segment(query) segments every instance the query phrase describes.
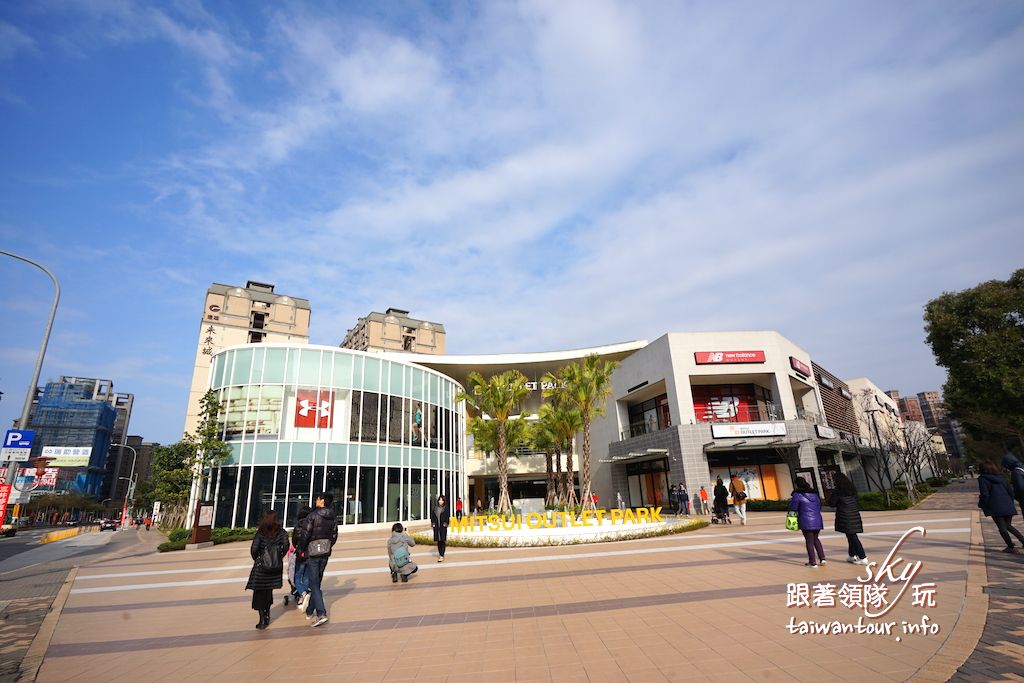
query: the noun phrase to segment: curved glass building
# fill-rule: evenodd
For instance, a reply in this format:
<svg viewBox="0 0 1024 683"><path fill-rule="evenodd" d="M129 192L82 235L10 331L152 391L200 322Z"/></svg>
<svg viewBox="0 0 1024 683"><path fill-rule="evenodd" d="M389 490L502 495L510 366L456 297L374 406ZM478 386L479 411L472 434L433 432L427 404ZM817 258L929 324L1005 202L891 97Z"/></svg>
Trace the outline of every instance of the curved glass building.
<svg viewBox="0 0 1024 683"><path fill-rule="evenodd" d="M339 524L383 523L428 518L429 502L441 494L452 497L464 494L464 408L454 400L462 387L448 376L409 362L384 358L379 354L303 344L247 344L226 348L213 356L209 382L221 402L222 439L231 446L231 456L210 476L204 498L215 500L215 527L256 526L261 511L272 507L284 515L283 524L292 526L301 505L311 504L317 491L333 492Z"/></svg>

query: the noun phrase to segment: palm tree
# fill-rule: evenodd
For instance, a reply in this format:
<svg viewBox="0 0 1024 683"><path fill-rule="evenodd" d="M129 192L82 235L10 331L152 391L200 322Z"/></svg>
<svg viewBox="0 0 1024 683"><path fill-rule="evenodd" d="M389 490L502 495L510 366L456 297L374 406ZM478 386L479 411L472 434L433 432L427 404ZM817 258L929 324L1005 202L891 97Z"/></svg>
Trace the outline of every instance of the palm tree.
<svg viewBox="0 0 1024 683"><path fill-rule="evenodd" d="M547 425L554 438L554 458L558 464L559 475L558 480L558 503L573 507L577 502L573 477L573 444L576 434L582 427L582 417L574 407L565 403L561 394L548 394L553 397L553 401L542 405L539 413L541 422ZM561 456L564 450L566 457L566 472L564 478L561 474Z"/></svg>
<svg viewBox="0 0 1024 683"><path fill-rule="evenodd" d="M581 488L581 498L585 506L591 504L592 488L590 462L590 430L593 417L604 414L606 401L611 392L611 375L618 365L617 361L603 361L595 353L577 362L564 366L557 374L558 386L551 391L567 404L578 410L582 420L583 444L580 460Z"/></svg>
<svg viewBox="0 0 1024 683"><path fill-rule="evenodd" d="M471 372L467 379L470 388L470 392L460 392L456 397L456 401L464 401L482 416L489 416L496 424L497 437L496 452L498 468L499 492L498 508L502 512L512 511L508 491L508 451L507 428L510 419L528 393L527 378L518 370L511 370L485 379L479 372ZM527 425L523 419L522 426Z"/></svg>
<svg viewBox="0 0 1024 683"><path fill-rule="evenodd" d="M552 453L555 449L558 440L550 420L544 420L544 408L550 407L546 404L542 406L540 419L532 425L530 432L530 441L533 448L544 452L546 463L546 488L545 505L550 506L555 504L558 497L558 485L555 478Z"/></svg>

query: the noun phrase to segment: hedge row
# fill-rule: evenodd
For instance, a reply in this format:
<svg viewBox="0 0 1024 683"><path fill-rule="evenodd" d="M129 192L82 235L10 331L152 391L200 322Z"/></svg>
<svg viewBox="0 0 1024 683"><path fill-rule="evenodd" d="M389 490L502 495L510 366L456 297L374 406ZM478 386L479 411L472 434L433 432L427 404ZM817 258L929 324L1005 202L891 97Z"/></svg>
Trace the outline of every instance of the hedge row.
<svg viewBox="0 0 1024 683"><path fill-rule="evenodd" d="M900 510L909 508L912 504L907 493L906 485L898 484L889 493L889 506L886 505L884 492L871 492L858 494L860 510L868 511ZM755 512L788 511L790 502L789 498L784 500L752 500L747 503L747 511ZM914 486L920 497L924 497L933 493L933 487L928 483L921 483Z"/></svg>
<svg viewBox="0 0 1024 683"><path fill-rule="evenodd" d="M211 531L211 539L215 545L220 544L244 541L251 541L256 532L256 528L216 528ZM178 528L171 531L168 535L168 540L158 546L158 551L163 552L183 550L190 541L192 531Z"/></svg>

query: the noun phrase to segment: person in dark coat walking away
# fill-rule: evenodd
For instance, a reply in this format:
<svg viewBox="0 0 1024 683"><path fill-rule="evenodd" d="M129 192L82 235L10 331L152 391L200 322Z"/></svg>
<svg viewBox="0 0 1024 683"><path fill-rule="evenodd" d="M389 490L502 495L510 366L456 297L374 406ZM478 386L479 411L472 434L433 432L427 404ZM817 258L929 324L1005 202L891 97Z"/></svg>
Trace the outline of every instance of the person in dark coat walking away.
<svg viewBox="0 0 1024 683"><path fill-rule="evenodd" d="M409 577L418 572L418 566L411 559L408 549L416 545L415 540L406 533L402 523L395 523L392 527L392 533L387 542L387 548L389 567L393 584L398 581L400 577L403 583L408 581Z"/></svg>
<svg viewBox="0 0 1024 683"><path fill-rule="evenodd" d="M835 530L846 535L848 542L848 556L847 561L853 564L864 565L868 564L863 546L857 535L863 532L863 524L859 509L859 503L858 494L855 486L848 476L840 472L835 475L836 486L827 501L828 506L835 508Z"/></svg>
<svg viewBox="0 0 1024 683"><path fill-rule="evenodd" d="M981 474L978 479L980 493L978 506L982 509L985 515L991 517L1006 545L1004 552L1016 554L1020 554L1019 550L1014 547L1011 534L1017 538L1024 547L1024 535L1011 525L1011 521L1016 512L1013 496L1013 491L1008 481L1000 474L997 466L991 462L985 462L981 464Z"/></svg>
<svg viewBox="0 0 1024 683"><path fill-rule="evenodd" d="M823 528L823 520L821 514L821 501L818 495L803 477L797 477L796 482L796 489L792 495L789 510L797 512L799 528L804 535L807 554L809 560L804 566L815 567L826 564L825 554L819 538L820 532ZM814 554L817 553L817 562Z"/></svg>
<svg viewBox="0 0 1024 683"><path fill-rule="evenodd" d="M678 497L680 506L685 516L689 517L690 513L690 497L684 485L680 485L678 491Z"/></svg>
<svg viewBox="0 0 1024 683"><path fill-rule="evenodd" d="M1020 506L1022 515L1024 515L1024 465L1013 454L1008 452L1002 457L1002 465L1009 473L1014 496Z"/></svg>
<svg viewBox="0 0 1024 683"><path fill-rule="evenodd" d="M714 502L714 514L721 519L727 519L728 515L728 492L721 478L719 477L713 490Z"/></svg>
<svg viewBox="0 0 1024 683"><path fill-rule="evenodd" d="M270 608L273 602L273 590L283 586L282 574L284 567L284 559L289 547L288 535L279 523L276 511L268 510L263 515L257 532L252 542L250 553L254 563L245 589L253 591L251 608L259 613L259 621L255 628L261 630L266 629L270 620Z"/></svg>
<svg viewBox="0 0 1024 683"><path fill-rule="evenodd" d="M446 548L447 533L450 521L450 513L445 497L442 495L438 497L437 502L430 510L430 516L433 532L434 541L436 542L438 554L438 562L443 562Z"/></svg>
<svg viewBox="0 0 1024 683"><path fill-rule="evenodd" d="M327 623L328 617L321 587L323 575L338 535L336 515L332 507L333 495L328 492L319 493L315 502L316 506L297 527L294 539L298 559L304 560L306 569L305 577L310 594L306 602L305 614L314 628Z"/></svg>

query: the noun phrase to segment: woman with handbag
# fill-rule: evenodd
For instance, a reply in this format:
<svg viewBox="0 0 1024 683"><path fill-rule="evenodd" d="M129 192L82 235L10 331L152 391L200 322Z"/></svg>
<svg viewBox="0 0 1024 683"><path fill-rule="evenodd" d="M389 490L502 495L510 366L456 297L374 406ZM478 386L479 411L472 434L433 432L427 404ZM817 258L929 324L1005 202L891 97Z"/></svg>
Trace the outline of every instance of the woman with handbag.
<svg viewBox="0 0 1024 683"><path fill-rule="evenodd" d="M820 532L823 528L823 520L821 514L821 501L816 491L815 492L803 477L796 477L796 489L792 495L789 511L796 513L798 527L804 535L806 548L809 561L804 566L815 568L826 563L825 554L819 538ZM815 556L817 552L817 562Z"/></svg>
<svg viewBox="0 0 1024 683"><path fill-rule="evenodd" d="M263 515L249 552L254 562L245 590L253 590L252 609L259 613L259 621L255 628L261 630L266 629L270 620L270 608L273 602L273 590L282 588L283 583L282 574L284 567L284 559L289 547L288 533L280 526L276 511L268 510Z"/></svg>
<svg viewBox="0 0 1024 683"><path fill-rule="evenodd" d="M446 548L447 533L450 521L450 513L445 496L442 495L437 498L437 503L430 509L430 517L433 530L434 541L436 542L438 551L438 563L443 562Z"/></svg>

